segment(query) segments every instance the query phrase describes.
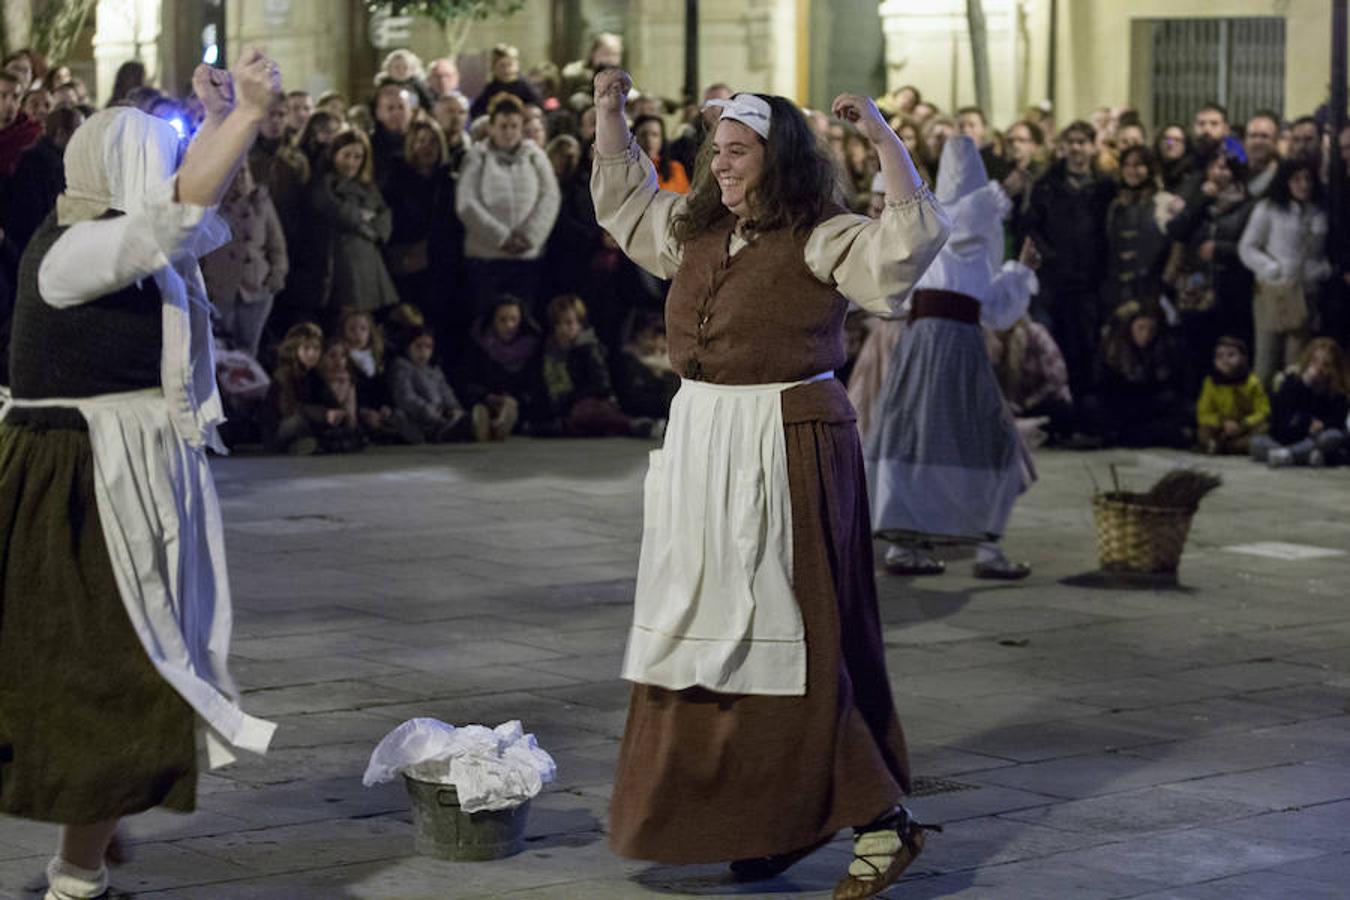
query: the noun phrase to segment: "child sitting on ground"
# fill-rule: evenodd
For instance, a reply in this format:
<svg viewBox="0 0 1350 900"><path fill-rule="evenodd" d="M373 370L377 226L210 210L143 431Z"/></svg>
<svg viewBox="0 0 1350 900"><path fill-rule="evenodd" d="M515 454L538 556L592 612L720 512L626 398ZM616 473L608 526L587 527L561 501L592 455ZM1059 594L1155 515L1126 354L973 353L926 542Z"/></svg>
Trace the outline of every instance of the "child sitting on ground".
<svg viewBox="0 0 1350 900"><path fill-rule="evenodd" d="M327 425L327 411L323 401L324 385L315 369L323 353L323 332L315 323L303 322L292 326L286 333L278 350L279 361L270 385L264 425L264 443L270 450L301 455L313 454L319 449L317 436Z"/></svg>
<svg viewBox="0 0 1350 900"><path fill-rule="evenodd" d="M1183 390L1186 383L1184 358L1174 336L1168 333L1161 309L1152 302L1127 301L1118 308L1103 342L1099 360L1098 392L1084 401L1084 414L1090 425L1108 444L1129 447L1157 446L1183 448L1191 446L1195 437L1190 432L1195 410Z"/></svg>
<svg viewBox="0 0 1350 900"><path fill-rule="evenodd" d="M513 295L505 294L498 297L491 310L472 326L468 368L463 381L468 402L481 402L488 407L491 417L490 431L493 439L503 439L512 433L521 415L528 421L534 418L538 401L538 361L543 342L542 330L525 311L522 301Z"/></svg>
<svg viewBox="0 0 1350 900"><path fill-rule="evenodd" d="M1344 352L1333 339L1323 337L1311 341L1301 355L1297 364L1286 372L1273 398L1269 435L1257 435L1251 442L1251 457L1275 467L1294 465L1322 466L1339 464L1348 461L1346 423L1350 390L1350 377Z"/></svg>
<svg viewBox="0 0 1350 900"><path fill-rule="evenodd" d="M385 375L383 334L369 312L350 307L342 311L339 327L341 337L346 347L348 364L354 380L360 425L363 434L375 443L400 443L419 444L423 442L421 430L411 424L401 411L394 409Z"/></svg>
<svg viewBox="0 0 1350 900"><path fill-rule="evenodd" d="M325 427L319 435L320 451L327 453L341 453L356 452L364 449L366 441L361 431L356 390L348 359L348 347L341 338L334 338L329 341L317 368L325 387Z"/></svg>
<svg viewBox="0 0 1350 900"><path fill-rule="evenodd" d="M428 329L411 326L406 333L408 342L404 353L393 360L389 367L389 383L395 405L429 442L484 441L489 439L491 422L488 410L481 404L474 405L471 412L466 414L440 367L434 364L435 338Z"/></svg>
<svg viewBox="0 0 1350 900"><path fill-rule="evenodd" d="M543 379L553 419L549 431L570 436L608 436L661 437L664 433L664 421L645 417L633 418L624 413L615 399L608 370L605 350L585 323L585 307L580 297L573 295L559 295L547 306L550 329L543 356Z"/></svg>
<svg viewBox="0 0 1350 900"><path fill-rule="evenodd" d="M671 402L680 385L680 379L674 372L668 353L664 320L660 314L648 313L637 321L631 338L625 346L617 363L615 380L621 408L631 415L661 419L668 418Z"/></svg>
<svg viewBox="0 0 1350 900"><path fill-rule="evenodd" d="M1248 454L1254 436L1265 433L1268 428L1271 409L1269 400L1259 378L1250 369L1246 344L1239 337L1226 336L1220 338L1215 348L1213 369L1204 381L1196 409L1199 449L1208 454Z"/></svg>

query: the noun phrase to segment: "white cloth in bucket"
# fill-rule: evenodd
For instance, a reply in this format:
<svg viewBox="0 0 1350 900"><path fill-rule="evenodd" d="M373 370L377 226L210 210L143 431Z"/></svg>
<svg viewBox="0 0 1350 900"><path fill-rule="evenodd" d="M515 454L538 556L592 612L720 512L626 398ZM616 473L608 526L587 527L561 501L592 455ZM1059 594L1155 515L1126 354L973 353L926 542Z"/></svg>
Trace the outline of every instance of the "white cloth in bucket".
<svg viewBox="0 0 1350 900"><path fill-rule="evenodd" d="M389 733L374 749L362 782L368 787L404 775L419 781L455 786L461 809L467 813L511 809L538 795L543 786L556 778L556 764L550 754L538 746L533 734L524 733L521 723L514 719L491 729L481 725L454 726L436 719L423 717L406 721Z"/></svg>

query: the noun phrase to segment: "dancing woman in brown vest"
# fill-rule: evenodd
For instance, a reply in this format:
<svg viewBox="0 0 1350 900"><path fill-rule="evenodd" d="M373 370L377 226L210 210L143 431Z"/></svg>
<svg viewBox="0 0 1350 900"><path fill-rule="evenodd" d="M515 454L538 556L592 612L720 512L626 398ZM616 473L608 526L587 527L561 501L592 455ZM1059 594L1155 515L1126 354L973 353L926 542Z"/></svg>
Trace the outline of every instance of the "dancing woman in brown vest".
<svg viewBox="0 0 1350 900"><path fill-rule="evenodd" d="M597 75L597 154L592 184L599 221L634 261L673 283L665 308L671 360L682 378L662 450L653 452L644 490L644 529L634 616L623 676L634 683L611 809L611 845L624 856L677 864L733 860L732 871L745 880L772 877L852 825L856 856L835 897L870 897L894 882L922 847L922 831L899 802L910 787L906 746L887 680L876 598L864 473L853 409L832 370L844 363L843 323L849 298L874 311L908 292L946 240L948 221L869 98L841 94L833 112L856 123L877 146L887 186L887 209L877 221L847 213L832 202L833 172L799 110L784 98L743 93L721 102L721 120L700 154L691 194L661 192L651 163L628 136L622 106L632 81L619 69Z"/></svg>

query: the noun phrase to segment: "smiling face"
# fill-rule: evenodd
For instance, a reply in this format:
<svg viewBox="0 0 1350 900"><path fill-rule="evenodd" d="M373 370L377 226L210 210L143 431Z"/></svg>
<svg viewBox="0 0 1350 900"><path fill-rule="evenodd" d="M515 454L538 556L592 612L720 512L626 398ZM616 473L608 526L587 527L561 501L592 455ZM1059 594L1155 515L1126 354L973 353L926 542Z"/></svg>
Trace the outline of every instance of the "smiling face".
<svg viewBox="0 0 1350 900"><path fill-rule="evenodd" d="M751 216L750 195L762 173L765 156L765 146L755 131L740 122L724 119L719 122L714 138L711 170L719 186L723 205L736 216L743 219Z"/></svg>
<svg viewBox="0 0 1350 900"><path fill-rule="evenodd" d="M345 180L355 178L360 174L365 160L365 150L359 143L351 143L340 148L334 156L334 168L339 177Z"/></svg>
<svg viewBox="0 0 1350 900"><path fill-rule="evenodd" d="M1205 177L1221 191L1225 190L1232 185L1234 179L1232 171L1225 157L1221 155L1214 158L1207 169Z"/></svg>
<svg viewBox="0 0 1350 900"><path fill-rule="evenodd" d="M1118 149L1123 150L1133 146L1143 146L1145 142L1144 132L1140 126L1131 124L1117 128L1116 134L1116 145Z"/></svg>
<svg viewBox="0 0 1350 900"><path fill-rule="evenodd" d="M1146 184L1149 178L1149 170L1140 154L1136 153L1128 155L1121 163L1121 177L1125 185L1131 188L1139 188Z"/></svg>
<svg viewBox="0 0 1350 900"><path fill-rule="evenodd" d="M1069 170L1076 173L1085 173L1090 171L1095 149L1092 141L1084 132L1074 131L1066 135L1063 142L1064 157Z"/></svg>
<svg viewBox="0 0 1350 900"><path fill-rule="evenodd" d="M1278 136L1278 123L1266 116L1252 118L1246 125L1243 145L1253 171L1258 172L1265 169L1276 155L1276 143Z"/></svg>

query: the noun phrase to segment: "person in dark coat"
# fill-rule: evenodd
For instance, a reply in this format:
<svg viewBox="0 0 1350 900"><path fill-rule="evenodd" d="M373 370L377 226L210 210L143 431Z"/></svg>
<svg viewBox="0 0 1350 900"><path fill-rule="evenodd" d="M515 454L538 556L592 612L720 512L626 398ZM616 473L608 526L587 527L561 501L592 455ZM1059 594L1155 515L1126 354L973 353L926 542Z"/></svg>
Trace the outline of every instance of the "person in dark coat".
<svg viewBox="0 0 1350 900"><path fill-rule="evenodd" d="M1193 396L1186 392L1186 362L1178 341L1167 331L1164 317L1154 301L1129 301L1116 311L1101 345L1096 392L1084 400L1082 421L1109 445L1132 447L1162 446L1180 449L1191 445L1194 416Z"/></svg>
<svg viewBox="0 0 1350 900"><path fill-rule="evenodd" d="M540 362L544 339L543 331L536 321L527 315L522 299L503 293L490 310L476 321L471 330L471 345L463 357L464 367L461 378L465 400L470 405L482 403L490 413L490 437L502 440L513 431L518 421L523 421L527 427L544 415Z"/></svg>
<svg viewBox="0 0 1350 900"><path fill-rule="evenodd" d="M352 129L339 135L330 146L330 170L311 182L308 196L315 228L324 232L332 276L331 292L325 305L332 313L347 306L365 310L376 310L397 305L398 296L381 254L381 246L389 240L393 218L379 190L373 183L370 146L364 134Z"/></svg>
<svg viewBox="0 0 1350 900"><path fill-rule="evenodd" d="M1165 231L1172 195L1160 191L1156 160L1145 146L1132 146L1122 153L1120 159L1121 186L1107 210L1106 227L1109 256L1106 291L1108 303L1114 308L1130 299L1158 294L1171 243Z"/></svg>
<svg viewBox="0 0 1350 900"><path fill-rule="evenodd" d="M1246 192L1247 168L1235 139L1224 143L1206 168L1204 183L1167 227L1167 235L1179 243L1164 273L1172 299L1180 314L1188 358L1197 361L1206 359L1220 336L1233 335L1251 347L1254 329L1252 311L1253 275L1238 257L1238 246L1255 203Z"/></svg>
<svg viewBox="0 0 1350 900"><path fill-rule="evenodd" d="M525 105L543 106L543 102L535 88L520 73L519 52L516 47L506 44L496 44L491 51L491 78L471 105L470 110L471 119L476 119L488 113L491 102L499 93L506 93L515 96Z"/></svg>
<svg viewBox="0 0 1350 900"><path fill-rule="evenodd" d="M1099 323L1103 320L1101 290L1108 264L1105 228L1106 211L1116 191L1112 181L1094 170L1095 130L1087 122L1077 121L1066 127L1060 137L1065 155L1033 186L1031 199L1023 221L1025 235L1034 241L1044 261L1039 273L1041 291L1032 302L1031 315L1048 327L1064 355L1074 397L1082 397L1090 392Z"/></svg>
<svg viewBox="0 0 1350 900"><path fill-rule="evenodd" d="M437 123L420 119L408 128L405 158L395 162L383 192L392 214L392 232L385 250L385 259L401 301L413 304L420 308L433 329L438 329L445 317L444 308L455 286L435 277L431 256L434 232L447 230L453 215L454 182L446 160L447 153L444 136ZM438 247L448 242L442 233L435 242Z"/></svg>
<svg viewBox="0 0 1350 900"><path fill-rule="evenodd" d="M83 122L84 116L75 109L61 108L49 114L45 123L44 136L22 156L12 178L5 183L0 195L0 224L9 238L21 252L34 232L55 206L57 197L65 188L63 157L64 149L74 132Z"/></svg>
<svg viewBox="0 0 1350 900"><path fill-rule="evenodd" d="M386 83L377 89L372 102L372 111L375 123L370 136L375 182L382 190L392 174L396 162L403 159L408 130L413 120L414 106L413 93L407 88L397 83Z"/></svg>

